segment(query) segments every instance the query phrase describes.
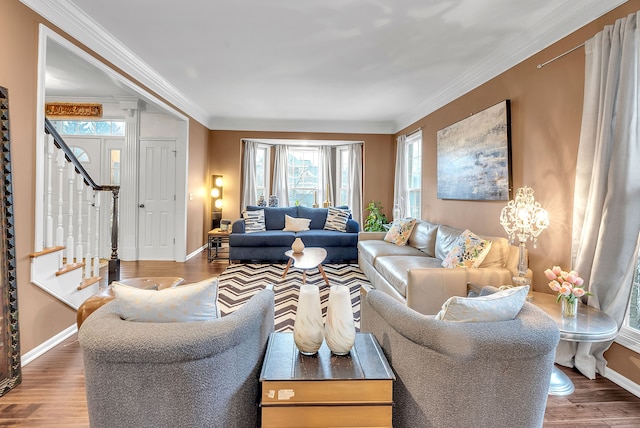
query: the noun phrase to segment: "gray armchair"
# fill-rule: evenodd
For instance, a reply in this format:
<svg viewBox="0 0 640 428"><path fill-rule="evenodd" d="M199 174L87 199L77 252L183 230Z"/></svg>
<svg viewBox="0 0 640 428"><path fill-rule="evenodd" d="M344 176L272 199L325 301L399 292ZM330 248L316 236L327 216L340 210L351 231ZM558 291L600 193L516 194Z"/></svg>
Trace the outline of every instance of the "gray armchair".
<svg viewBox="0 0 640 428"><path fill-rule="evenodd" d="M542 426L551 374L559 332L555 322L543 312L527 302L514 320L488 323L462 323L442 321L420 314L380 291L371 290L362 295L361 331L375 334L395 373L393 423L399 427L516 427L525 428Z"/></svg>
<svg viewBox="0 0 640 428"><path fill-rule="evenodd" d="M107 303L86 319L79 331L79 340L83 353L86 390L90 424L94 427L254 427L259 422L259 374L269 334L274 330L274 298L272 290L262 290L232 314L212 321L173 323L150 323L126 321L121 319L113 302Z"/></svg>

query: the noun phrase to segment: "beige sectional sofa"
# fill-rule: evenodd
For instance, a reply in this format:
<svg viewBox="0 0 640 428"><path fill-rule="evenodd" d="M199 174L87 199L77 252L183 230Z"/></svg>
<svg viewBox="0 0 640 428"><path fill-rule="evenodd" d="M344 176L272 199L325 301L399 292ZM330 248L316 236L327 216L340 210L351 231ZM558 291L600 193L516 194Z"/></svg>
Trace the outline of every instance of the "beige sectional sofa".
<svg viewBox="0 0 640 428"><path fill-rule="evenodd" d="M423 314L436 314L448 298L455 295L462 296L467 295L467 283L471 282L483 285L497 286L511 284L513 276L518 276L518 247L510 245L506 237L482 237L491 240L491 248L478 268L443 268L441 264L464 231L445 225L436 224L418 219L406 245L398 245L384 241L385 232L360 232L358 246L358 259L359 265L375 289L381 290L404 303L409 307ZM527 275L531 278L531 270Z"/></svg>

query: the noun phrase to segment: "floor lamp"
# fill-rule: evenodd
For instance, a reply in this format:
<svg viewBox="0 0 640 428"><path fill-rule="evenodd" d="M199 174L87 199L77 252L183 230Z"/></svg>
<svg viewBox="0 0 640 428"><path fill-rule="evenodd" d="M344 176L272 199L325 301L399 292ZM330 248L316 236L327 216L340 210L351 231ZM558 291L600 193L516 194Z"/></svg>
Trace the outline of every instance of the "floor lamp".
<svg viewBox="0 0 640 428"><path fill-rule="evenodd" d="M519 251L518 276L513 277L513 284L517 286L522 285L529 285L531 290L531 280L526 277L528 266L526 251L526 242L532 239L534 248L537 247L537 239L541 232L547 228L549 224L548 213L535 201L533 189L526 186L517 189L515 198L509 202L502 210L500 216L500 223L504 228L508 235L511 245L515 242L517 236L519 243Z"/></svg>

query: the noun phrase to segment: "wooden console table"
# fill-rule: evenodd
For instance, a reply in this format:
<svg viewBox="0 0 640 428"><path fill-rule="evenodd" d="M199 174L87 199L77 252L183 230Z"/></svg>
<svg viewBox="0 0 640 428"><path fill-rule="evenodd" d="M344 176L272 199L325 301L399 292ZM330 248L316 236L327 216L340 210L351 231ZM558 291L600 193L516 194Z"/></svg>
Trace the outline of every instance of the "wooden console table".
<svg viewBox="0 0 640 428"><path fill-rule="evenodd" d="M369 333L357 333L354 346L349 355L341 356L332 355L325 342L315 356L303 356L296 348L292 333L271 333L260 377L261 391L262 427L363 427L392 427L392 398L394 375L375 337Z"/></svg>

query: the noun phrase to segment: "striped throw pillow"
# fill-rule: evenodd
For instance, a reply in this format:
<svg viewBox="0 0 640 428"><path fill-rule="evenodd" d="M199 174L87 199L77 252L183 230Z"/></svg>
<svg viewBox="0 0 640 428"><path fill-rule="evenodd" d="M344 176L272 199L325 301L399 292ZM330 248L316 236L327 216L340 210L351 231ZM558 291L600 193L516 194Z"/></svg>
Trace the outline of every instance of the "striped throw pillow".
<svg viewBox="0 0 640 428"><path fill-rule="evenodd" d="M256 210L254 211L243 211L242 215L245 220L245 232L248 233L266 231L265 222L264 210Z"/></svg>
<svg viewBox="0 0 640 428"><path fill-rule="evenodd" d="M341 209L333 207L328 207L328 211L327 216L325 223L324 230L333 230L342 232L346 232L346 227L347 221L351 214L350 210L346 209Z"/></svg>

